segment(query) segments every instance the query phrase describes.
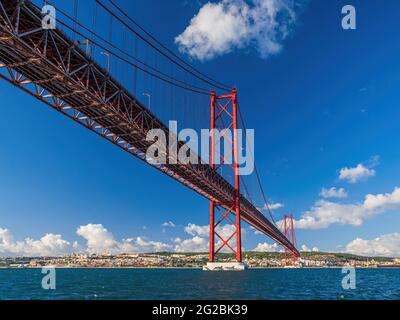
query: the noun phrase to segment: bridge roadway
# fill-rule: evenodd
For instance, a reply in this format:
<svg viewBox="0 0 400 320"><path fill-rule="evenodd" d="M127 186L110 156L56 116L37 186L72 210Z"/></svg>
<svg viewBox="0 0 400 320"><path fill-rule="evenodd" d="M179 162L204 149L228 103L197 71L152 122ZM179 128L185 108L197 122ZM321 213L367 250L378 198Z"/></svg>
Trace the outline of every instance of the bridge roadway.
<svg viewBox="0 0 400 320"><path fill-rule="evenodd" d="M39 9L27 1L20 5L24 1L0 0L0 77L33 96L143 161L146 161L146 150L152 143L146 141L147 132L152 129L162 129L168 137L169 130L161 121L103 68L89 57L66 34L59 30L44 30L41 26L42 17ZM209 165L177 164L168 164L162 165L154 163L150 165L208 199L220 203L228 210L233 204L235 192L233 186L218 173L212 170ZM245 196L240 196L241 219L280 244L290 251L298 255L297 249L274 224L265 217Z"/></svg>

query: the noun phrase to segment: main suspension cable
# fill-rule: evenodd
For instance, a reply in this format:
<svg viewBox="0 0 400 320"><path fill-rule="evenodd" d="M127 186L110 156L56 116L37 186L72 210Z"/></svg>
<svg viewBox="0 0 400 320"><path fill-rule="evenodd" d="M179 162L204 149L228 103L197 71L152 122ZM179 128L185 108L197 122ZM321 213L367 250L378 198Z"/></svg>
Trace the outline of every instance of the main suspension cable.
<svg viewBox="0 0 400 320"><path fill-rule="evenodd" d="M109 2L123 15L130 21L146 35L174 57L200 75L205 78L225 88L223 89L225 90L229 90L230 86L224 84L211 78L195 68L167 47L146 30L130 16L119 6L112 0L106 0Z"/></svg>
<svg viewBox="0 0 400 320"><path fill-rule="evenodd" d="M228 87L217 85L214 83L208 80L203 78L196 74L187 67L176 61L152 43L135 30L117 15L103 3L99 0L95 0L100 6L124 25L133 33L144 41L163 56L193 76L212 86L220 89L225 91L229 91Z"/></svg>
<svg viewBox="0 0 400 320"><path fill-rule="evenodd" d="M173 82L169 80L159 76L158 74L151 72L131 62L105 47L100 44L92 39L89 38L88 40L106 52L120 60L132 66L137 68L142 71L162 81L164 81L182 89L185 89L198 94L206 95L210 94L206 91L200 91L192 89L187 88L187 85L184 86ZM53 17L56 21L71 31L74 32L73 27L69 26L69 25L58 18L54 17ZM76 34L84 38L86 38L87 37L78 31L76 31ZM33 4L35 7L39 9L36 5Z"/></svg>
<svg viewBox="0 0 400 320"><path fill-rule="evenodd" d="M97 33L91 30L69 15L64 11L58 8L55 9L78 26L88 32L108 45L112 47L128 57L141 64L145 67L169 79L174 82L182 84L181 88L188 90L191 88L197 90L196 93L200 93L197 91L202 91L201 94L210 94L206 89L189 84L186 83L178 79L174 78L159 70L138 59L127 52L121 49ZM80 34L77 30L73 29L72 31L78 34L83 37L87 36ZM87 39L92 43L97 44L96 42L91 39ZM115 55L118 59L119 56L116 53ZM67 26L67 28L71 30L71 28ZM147 70L140 69L145 72ZM60 23L64 25L61 21ZM108 49L104 49L108 51ZM60 21L59 19L56 20Z"/></svg>

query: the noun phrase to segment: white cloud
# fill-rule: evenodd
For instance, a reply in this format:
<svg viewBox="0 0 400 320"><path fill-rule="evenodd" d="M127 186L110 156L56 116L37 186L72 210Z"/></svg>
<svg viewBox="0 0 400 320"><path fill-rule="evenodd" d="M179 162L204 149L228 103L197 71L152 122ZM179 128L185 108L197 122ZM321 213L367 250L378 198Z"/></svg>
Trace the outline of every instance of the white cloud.
<svg viewBox="0 0 400 320"><path fill-rule="evenodd" d="M391 234L383 235L377 238L370 240L366 240L358 238L349 243L345 248L345 252L365 256L375 256L396 257L400 257L400 233L395 233Z"/></svg>
<svg viewBox="0 0 400 320"><path fill-rule="evenodd" d="M336 203L324 200L317 201L313 207L308 211L302 214L301 218L295 221L295 227L302 229L321 229L326 228L333 224L346 224L356 226L360 226L367 219L383 212L386 210L400 208L400 188L396 188L390 193L374 195L370 194L366 195L365 199L363 203L347 204Z"/></svg>
<svg viewBox="0 0 400 320"><path fill-rule="evenodd" d="M304 252L319 252L319 248L317 247L309 248L305 245L303 244L301 247L301 251Z"/></svg>
<svg viewBox="0 0 400 320"><path fill-rule="evenodd" d="M270 209L271 210L277 210L283 208L284 206L283 204L278 202L279 203L277 203L272 202L268 204L268 206ZM268 209L266 205L265 204L264 210L267 210Z"/></svg>
<svg viewBox="0 0 400 320"><path fill-rule="evenodd" d="M344 188L337 189L336 187L333 187L329 189L323 188L321 191L320 196L322 196L324 198L346 198L348 195Z"/></svg>
<svg viewBox="0 0 400 320"><path fill-rule="evenodd" d="M183 240L179 238L175 239L176 247L175 245L175 250L181 252L185 251L190 252L201 252L208 251L209 241L209 225L205 225L201 226L195 224L189 223L184 229L187 234L193 236L193 238ZM224 224L226 225L221 225L216 228L216 232L225 240L229 238L233 233L236 229L234 225L230 224ZM222 243L219 237L215 236L215 245L217 249ZM236 244L235 237L232 237L229 244L232 248L236 248ZM242 240L246 234L246 230L242 227ZM232 252L225 246L222 250L222 252Z"/></svg>
<svg viewBox="0 0 400 320"><path fill-rule="evenodd" d="M169 222L164 222L162 225L162 227L167 227L174 228L177 226L171 221L167 221Z"/></svg>
<svg viewBox="0 0 400 320"><path fill-rule="evenodd" d="M294 220L295 228L304 229L323 229L328 227L333 224L348 224L357 226L361 225L366 217L362 206L357 204L341 204L323 200L321 200L316 202L314 206L308 211L303 214L299 220Z"/></svg>
<svg viewBox="0 0 400 320"><path fill-rule="evenodd" d="M264 242L265 243L260 243L251 251L258 252L279 252L280 250L278 244L276 243L271 244Z"/></svg>
<svg viewBox="0 0 400 320"><path fill-rule="evenodd" d="M63 255L72 251L77 244L72 244L62 238L61 235L47 234L38 240L35 240L28 238L22 241L15 241L13 236L9 230L0 228L0 256L15 257L13 256L27 257L50 256L58 256Z"/></svg>
<svg viewBox="0 0 400 320"><path fill-rule="evenodd" d="M88 224L88 225L78 227L77 234L87 240L86 247L87 247L86 252L101 254L108 253L112 254L131 253L156 252L166 251L171 249L170 245L159 242L152 241L148 241L141 237L125 239L119 242L115 240L113 234L100 224Z"/></svg>
<svg viewBox="0 0 400 320"><path fill-rule="evenodd" d="M360 181L365 180L371 177L375 176L376 172L374 169L366 167L366 166L362 164L358 164L356 167L350 168L345 167L340 170L339 179L347 181L351 183L356 183Z"/></svg>
<svg viewBox="0 0 400 320"><path fill-rule="evenodd" d="M205 237L209 237L210 230L209 229L209 225L205 225L201 226L195 224L189 223L184 229L185 232L190 235L194 236ZM222 226L221 225L216 228L216 231L224 238L226 238L230 236L235 230L235 226L231 224L226 224ZM242 229L242 235L246 233L246 229Z"/></svg>
<svg viewBox="0 0 400 320"><path fill-rule="evenodd" d="M295 10L300 7L299 3L303 3L305 1L283 0L223 0L216 3L209 2L203 6L197 14L191 20L189 25L184 32L176 37L175 41L178 45L180 51L186 53L194 59L203 60L208 60L213 58L230 52L236 49L242 49L251 46L255 47L261 57L265 58L278 53L282 50L282 43L290 33L291 29L296 21L296 15Z"/></svg>
<svg viewBox="0 0 400 320"><path fill-rule="evenodd" d="M186 233L193 237L186 239L177 238L171 243L166 243L149 240L143 237L135 237L119 240L115 239L114 235L101 224L88 224L77 227L76 234L80 237L85 240L82 244L75 242L69 242L63 239L61 235L47 234L39 240L35 240L28 238L23 241L16 241L9 230L0 228L0 256L14 257L15 256L27 256L31 257L48 256L61 256L67 254L77 253L102 254L143 253L174 251L179 252L207 252L209 248L209 225L205 225L201 226L193 224L188 224L184 229ZM228 239L235 230L235 226L228 224L216 228L218 233L223 239ZM235 236L229 241L232 248L236 247ZM215 237L217 249L222 243L218 237ZM242 239L245 238L247 229L242 228ZM256 250L262 250L266 245L260 244ZM277 245L271 245L270 250L275 250ZM231 252L226 247L221 252Z"/></svg>
<svg viewBox="0 0 400 320"><path fill-rule="evenodd" d="M87 244L87 251L91 253L99 253L97 254L108 253L118 251L118 242L114 240L113 235L105 228L100 224L89 224L84 226L80 226L77 230L76 233L87 241L86 246Z"/></svg>
<svg viewBox="0 0 400 320"><path fill-rule="evenodd" d="M171 251L172 247L171 245L165 243L154 241L147 240L142 237L138 237L134 238L124 239L119 245L119 253L128 253L132 252L137 253L143 253L164 252Z"/></svg>
<svg viewBox="0 0 400 320"><path fill-rule="evenodd" d="M179 238L175 239L175 243L176 243L174 250L177 252L207 252L209 247L209 243L207 239L202 237L196 236L192 237L194 238L183 240Z"/></svg>
<svg viewBox="0 0 400 320"><path fill-rule="evenodd" d="M364 207L369 210L375 210L380 208L384 208L397 207L400 203L400 188L395 188L393 192L391 193L372 195L370 194L366 196L364 203Z"/></svg>
<svg viewBox="0 0 400 320"><path fill-rule="evenodd" d="M209 234L209 225L201 226L196 225L191 223L190 223L184 228L185 232L193 236L208 236Z"/></svg>

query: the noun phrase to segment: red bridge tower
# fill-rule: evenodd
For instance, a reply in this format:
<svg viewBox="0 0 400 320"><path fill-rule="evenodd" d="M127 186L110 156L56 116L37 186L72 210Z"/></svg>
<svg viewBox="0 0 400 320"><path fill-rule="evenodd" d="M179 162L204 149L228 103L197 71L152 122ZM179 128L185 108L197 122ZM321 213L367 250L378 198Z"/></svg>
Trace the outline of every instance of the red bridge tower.
<svg viewBox="0 0 400 320"><path fill-rule="evenodd" d="M238 263L242 263L241 232L240 191L238 137L238 113L237 90L233 88L232 93L220 96L217 96L214 91L211 94L211 120L210 127L211 131L210 144L210 165L213 170L217 171L224 165L228 165L233 172L235 192L233 203L218 203L210 200L210 244L209 248L210 252L209 259L211 263L215 262L215 255L225 248L234 253ZM219 233L217 229L223 222L234 226L232 234L226 237ZM222 156L216 149L224 138L224 143L229 143L231 150L226 150ZM220 134L216 138L215 129L218 129ZM233 131L233 138L227 134ZM227 160L232 158L233 154L233 162ZM235 240L235 245L232 245L233 240ZM218 213L218 219L216 219L216 213ZM218 162L216 157L219 157Z"/></svg>
<svg viewBox="0 0 400 320"><path fill-rule="evenodd" d="M284 218L284 234L295 247L295 234L293 218L293 214L290 214L290 216L285 215ZM294 251L292 251L288 250L285 246L285 266L297 266L299 263L299 255ZM291 262L290 264L290 260L292 260Z"/></svg>

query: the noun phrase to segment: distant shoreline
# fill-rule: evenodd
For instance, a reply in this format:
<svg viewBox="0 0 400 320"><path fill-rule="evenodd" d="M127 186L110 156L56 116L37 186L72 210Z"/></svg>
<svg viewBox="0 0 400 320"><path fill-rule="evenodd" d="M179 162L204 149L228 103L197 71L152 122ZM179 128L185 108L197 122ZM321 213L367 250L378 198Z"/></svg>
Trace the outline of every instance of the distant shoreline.
<svg viewBox="0 0 400 320"><path fill-rule="evenodd" d="M56 269L88 269L121 269L121 270L125 269L130 270L128 269L147 270L154 269L154 270L158 269L163 270L161 269L172 270L202 270L202 267L75 267L59 266L55 266ZM267 269L276 270L289 270L308 269L312 270L321 269L341 269L349 266L333 266L329 267L305 267L295 268L273 267L248 267L248 269L253 270L269 270ZM35 270L40 269L46 266L41 267L0 267L0 269L30 270L29 269ZM362 267L356 266L355 269L400 269L400 266L390 267L379 266L375 267Z"/></svg>
<svg viewBox="0 0 400 320"><path fill-rule="evenodd" d="M158 269L186 269L191 270L201 269L208 263L209 257L204 253L187 253L183 254L167 253L157 253L155 254L137 254L103 255L52 257L24 257L6 258L0 259L0 268L18 269L41 268L44 266L54 266L60 269ZM301 260L294 264L305 269L318 269L341 268L348 266L353 266L356 268L378 268L382 269L391 268L400 268L400 258L374 257L363 257L349 254L337 253L309 252L302 254ZM250 269L285 269L285 257L280 253L268 253L246 252L243 259ZM221 252L219 262L225 262L234 261L235 257Z"/></svg>

